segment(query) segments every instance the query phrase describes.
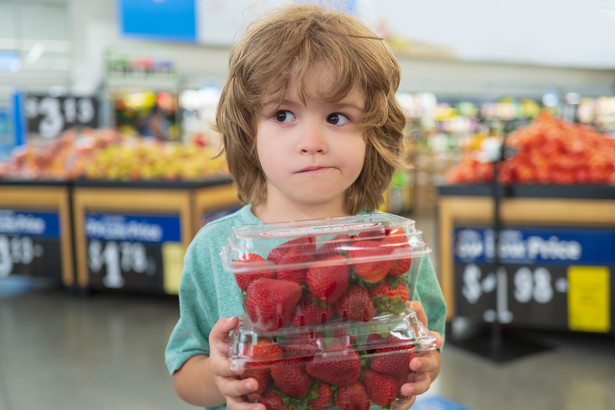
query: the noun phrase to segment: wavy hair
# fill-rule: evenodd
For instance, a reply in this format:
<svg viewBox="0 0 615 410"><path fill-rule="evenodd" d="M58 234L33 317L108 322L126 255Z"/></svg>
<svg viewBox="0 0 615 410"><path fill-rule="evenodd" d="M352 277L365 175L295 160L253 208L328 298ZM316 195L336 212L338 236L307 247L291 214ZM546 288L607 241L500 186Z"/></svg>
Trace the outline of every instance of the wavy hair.
<svg viewBox="0 0 615 410"><path fill-rule="evenodd" d="M230 52L228 77L222 91L216 115L216 127L223 137L223 149L241 201L245 203L259 204L266 199L266 180L259 161L256 148L256 121L261 112L263 100L279 94L281 101L287 90L290 76L296 76L300 98L305 99L308 94L304 81L305 75L315 63L324 62L334 75L333 87L324 98L331 102L339 101L356 86L365 93L366 101L361 125L366 139L366 156L362 172L346 193L346 209L353 214L365 208L373 210L380 206L395 169L407 167L404 160L403 133L406 119L395 97L400 81L400 66L386 42L358 19L343 12L328 10L312 5L300 5L280 8L252 23L243 37Z"/></svg>

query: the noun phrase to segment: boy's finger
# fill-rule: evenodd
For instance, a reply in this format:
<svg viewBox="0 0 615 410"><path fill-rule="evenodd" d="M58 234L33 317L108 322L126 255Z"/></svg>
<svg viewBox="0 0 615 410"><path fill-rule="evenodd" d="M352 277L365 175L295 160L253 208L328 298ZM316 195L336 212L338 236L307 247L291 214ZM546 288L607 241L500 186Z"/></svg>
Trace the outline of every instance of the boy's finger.
<svg viewBox="0 0 615 410"><path fill-rule="evenodd" d="M428 320L425 312L421 303L417 301L411 301L409 305L410 308L416 313L417 317L423 324L427 329L428 327Z"/></svg>

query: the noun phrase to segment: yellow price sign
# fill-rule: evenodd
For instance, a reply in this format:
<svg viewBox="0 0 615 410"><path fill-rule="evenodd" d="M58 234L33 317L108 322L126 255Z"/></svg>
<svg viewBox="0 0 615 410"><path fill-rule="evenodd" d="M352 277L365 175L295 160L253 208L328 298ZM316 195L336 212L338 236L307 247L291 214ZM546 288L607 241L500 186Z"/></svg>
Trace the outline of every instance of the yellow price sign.
<svg viewBox="0 0 615 410"><path fill-rule="evenodd" d="M163 277L163 287L166 294L176 294L178 293L183 265L184 247L179 243L167 242L162 244Z"/></svg>
<svg viewBox="0 0 615 410"><path fill-rule="evenodd" d="M600 266L570 266L568 270L568 322L570 330L590 332L608 332L610 328L610 271L608 267Z"/></svg>

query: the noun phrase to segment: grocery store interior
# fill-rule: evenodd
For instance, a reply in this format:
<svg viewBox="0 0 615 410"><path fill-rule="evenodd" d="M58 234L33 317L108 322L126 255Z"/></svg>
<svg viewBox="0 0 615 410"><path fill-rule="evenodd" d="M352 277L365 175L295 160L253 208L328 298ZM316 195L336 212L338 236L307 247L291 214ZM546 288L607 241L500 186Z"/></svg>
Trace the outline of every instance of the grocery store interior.
<svg viewBox="0 0 615 410"><path fill-rule="evenodd" d="M179 316L178 293L185 249L202 226L241 207L212 123L226 73L230 49L253 17L294 1L219 0L0 0L0 410L195 409L176 396L164 360L165 346ZM359 17L387 41L403 69L397 98L406 113L405 148L413 169L394 173L381 211L414 220L428 247L447 306L446 334L440 374L427 393L418 397L413 409L501 410L615 409L615 95L615 0L519 0L495 6L490 0L424 2L349 0L323 3Z"/></svg>

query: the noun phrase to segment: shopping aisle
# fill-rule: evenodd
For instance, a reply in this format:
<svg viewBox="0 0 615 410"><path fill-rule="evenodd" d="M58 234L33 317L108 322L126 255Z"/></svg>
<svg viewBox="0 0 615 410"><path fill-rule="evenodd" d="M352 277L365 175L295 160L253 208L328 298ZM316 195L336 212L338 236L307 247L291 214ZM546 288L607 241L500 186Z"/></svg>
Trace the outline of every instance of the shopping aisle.
<svg viewBox="0 0 615 410"><path fill-rule="evenodd" d="M177 299L170 297L161 297L98 293L87 295L74 295L20 278L0 280L0 410L29 410L43 408L47 410L139 410L196 408L183 403L175 396L163 360L164 346L178 315ZM538 333L534 332L530 336L552 348L542 352L499 364L449 343L443 351L442 371L431 392L416 405L419 409L532 410L570 409L606 410L615 408L615 344L614 339L600 336ZM428 242L435 244L433 220L429 218L417 218L417 225L424 230Z"/></svg>

